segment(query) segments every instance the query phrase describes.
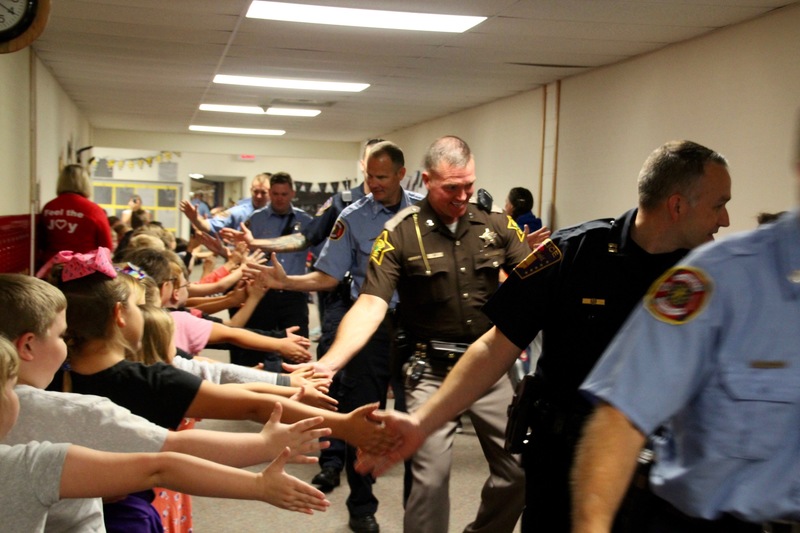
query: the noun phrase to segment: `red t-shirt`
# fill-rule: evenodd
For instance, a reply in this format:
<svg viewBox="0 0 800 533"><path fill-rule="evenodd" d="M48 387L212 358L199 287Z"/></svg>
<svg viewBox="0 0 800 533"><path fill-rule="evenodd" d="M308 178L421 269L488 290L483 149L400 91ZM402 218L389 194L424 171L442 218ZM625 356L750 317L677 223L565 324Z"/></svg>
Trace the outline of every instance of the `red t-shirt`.
<svg viewBox="0 0 800 533"><path fill-rule="evenodd" d="M41 224L39 229L41 238L41 263L45 262L60 251L67 250L79 253L85 253L102 246L112 249L111 231L105 211L89 199L74 193L63 193L45 205L42 211Z"/></svg>

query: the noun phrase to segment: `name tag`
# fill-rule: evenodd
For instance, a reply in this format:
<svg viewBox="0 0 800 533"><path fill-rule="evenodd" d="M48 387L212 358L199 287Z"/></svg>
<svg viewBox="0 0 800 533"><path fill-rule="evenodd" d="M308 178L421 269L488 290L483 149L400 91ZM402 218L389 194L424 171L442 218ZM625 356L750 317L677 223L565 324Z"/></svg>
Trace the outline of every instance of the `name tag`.
<svg viewBox="0 0 800 533"><path fill-rule="evenodd" d="M585 305L591 305L604 306L606 302L605 303L605 299L591 298L582 298L581 303Z"/></svg>

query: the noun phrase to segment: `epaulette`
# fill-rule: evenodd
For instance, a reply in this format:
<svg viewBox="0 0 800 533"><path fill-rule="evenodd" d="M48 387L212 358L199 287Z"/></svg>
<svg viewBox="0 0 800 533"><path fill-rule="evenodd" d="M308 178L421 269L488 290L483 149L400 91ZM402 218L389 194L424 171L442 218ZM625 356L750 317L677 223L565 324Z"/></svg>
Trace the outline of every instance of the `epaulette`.
<svg viewBox="0 0 800 533"><path fill-rule="evenodd" d="M601 219L598 219L585 222L575 225L566 227L558 230L558 235L563 238L567 238L577 233L583 233L598 230L603 230L607 231L611 228L614 227L615 219L611 218L605 218Z"/></svg>
<svg viewBox="0 0 800 533"><path fill-rule="evenodd" d="M411 205L401 210L389 220L385 223L384 228L389 231L393 231L401 221L413 214L418 213L421 209L416 205Z"/></svg>
<svg viewBox="0 0 800 533"><path fill-rule="evenodd" d="M504 213L504 210L499 207L495 204L492 204L491 212L494 213ZM476 205L478 204L477 198L478 197L474 196L470 198L469 203Z"/></svg>

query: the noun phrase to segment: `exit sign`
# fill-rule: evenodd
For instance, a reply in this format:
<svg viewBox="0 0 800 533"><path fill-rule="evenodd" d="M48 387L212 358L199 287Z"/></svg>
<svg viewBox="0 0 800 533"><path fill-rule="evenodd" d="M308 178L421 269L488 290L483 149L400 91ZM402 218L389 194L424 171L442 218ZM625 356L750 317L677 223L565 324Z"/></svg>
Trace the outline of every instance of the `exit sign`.
<svg viewBox="0 0 800 533"><path fill-rule="evenodd" d="M253 154L240 154L239 156L239 160L242 161L246 161L253 162L256 160L256 156Z"/></svg>

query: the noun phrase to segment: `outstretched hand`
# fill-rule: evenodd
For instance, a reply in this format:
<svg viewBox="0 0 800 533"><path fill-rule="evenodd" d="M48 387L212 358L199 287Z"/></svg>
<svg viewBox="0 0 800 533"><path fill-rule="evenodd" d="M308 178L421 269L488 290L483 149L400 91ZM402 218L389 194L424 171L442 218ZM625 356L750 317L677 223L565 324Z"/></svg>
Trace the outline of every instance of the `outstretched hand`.
<svg viewBox="0 0 800 533"><path fill-rule="evenodd" d="M401 437L383 424L380 417L376 412L379 403L373 403L362 406L345 415L347 429L343 438L352 445L362 449L366 452L379 455L388 452L401 443Z"/></svg>
<svg viewBox="0 0 800 533"><path fill-rule="evenodd" d="M526 240L531 250L534 250L551 235L551 231L545 226L531 233L527 224L524 224L524 231Z"/></svg>
<svg viewBox="0 0 800 533"><path fill-rule="evenodd" d="M285 448L275 460L258 475L258 486L261 493L260 499L279 508L311 515L315 511L325 512L330 504L322 492L312 486L285 472L284 468L291 454L290 448Z"/></svg>
<svg viewBox="0 0 800 533"><path fill-rule="evenodd" d="M423 443L427 436L420 427L419 422L414 416L396 411L376 411L371 414L372 419L381 423L388 434L394 436L394 445L383 451L370 450L359 446L358 453L358 458L355 464L355 469L362 474L370 473L376 477L382 475L390 469L397 463L405 460L415 453Z"/></svg>
<svg viewBox="0 0 800 533"><path fill-rule="evenodd" d="M280 423L283 410L282 404L276 403L269 420L264 426L260 434L264 441L269 454L276 458L287 447L291 453L290 458L291 462L304 463L313 463L317 461L317 457L309 457L304 455L328 447L329 443L319 441L319 437L325 437L331 434L330 428L322 428L318 427L325 420L320 416L304 419L293 424Z"/></svg>
<svg viewBox="0 0 800 533"><path fill-rule="evenodd" d="M290 397L291 400L297 401L316 408L333 411L337 411L338 400L331 397L327 394L315 388L311 383L300 386L298 392Z"/></svg>
<svg viewBox="0 0 800 533"><path fill-rule="evenodd" d="M295 364L283 363L282 367L286 372L293 373L297 371L311 372L311 379L332 379L335 373L329 366L321 362L317 361L303 364Z"/></svg>

